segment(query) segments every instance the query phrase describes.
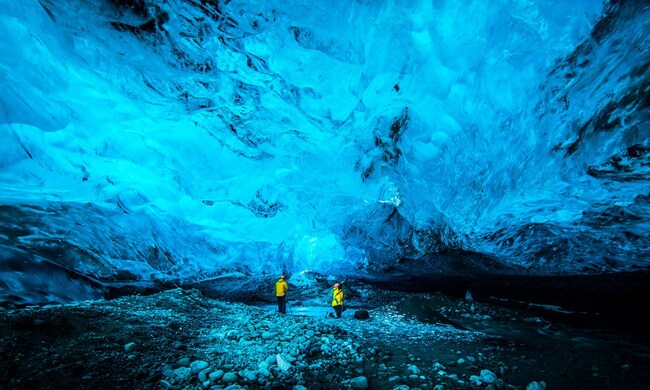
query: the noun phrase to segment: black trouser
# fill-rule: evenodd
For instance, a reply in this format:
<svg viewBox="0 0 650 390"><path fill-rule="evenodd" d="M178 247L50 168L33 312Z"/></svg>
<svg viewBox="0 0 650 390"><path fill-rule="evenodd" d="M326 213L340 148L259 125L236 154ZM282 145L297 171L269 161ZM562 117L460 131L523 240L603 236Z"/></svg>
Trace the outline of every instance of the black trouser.
<svg viewBox="0 0 650 390"><path fill-rule="evenodd" d="M336 305L338 306L333 306L334 311L335 310L337 318L340 318L342 314L342 310L343 306L341 305Z"/></svg>
<svg viewBox="0 0 650 390"><path fill-rule="evenodd" d="M278 296L277 298L278 302L278 306L280 314L281 313L286 314L286 296Z"/></svg>

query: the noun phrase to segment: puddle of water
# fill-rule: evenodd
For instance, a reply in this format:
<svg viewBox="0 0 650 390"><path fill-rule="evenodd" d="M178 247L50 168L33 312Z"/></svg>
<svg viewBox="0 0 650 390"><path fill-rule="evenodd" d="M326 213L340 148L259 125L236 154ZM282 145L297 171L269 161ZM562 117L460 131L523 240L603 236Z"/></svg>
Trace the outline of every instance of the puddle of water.
<svg viewBox="0 0 650 390"><path fill-rule="evenodd" d="M615 333L596 328L577 327L549 321L539 317L528 317L521 319L497 319L489 317L455 316L453 321L440 314L430 301L415 298L403 300L398 307L398 311L411 316L422 322L445 324L449 324L459 328L514 340L529 345L564 345L588 350L605 352L610 351L623 351L628 354L650 363L650 338L646 336L641 337L620 333Z"/></svg>
<svg viewBox="0 0 650 390"><path fill-rule="evenodd" d="M292 315L297 315L313 317L326 317L330 313L334 314L334 310L330 307L320 306L312 306L292 305L288 304L287 307L287 314ZM270 304L262 302L250 302L247 304L265 309L271 311L278 311L278 307L277 304ZM350 311L349 309L343 313L343 316L349 315Z"/></svg>

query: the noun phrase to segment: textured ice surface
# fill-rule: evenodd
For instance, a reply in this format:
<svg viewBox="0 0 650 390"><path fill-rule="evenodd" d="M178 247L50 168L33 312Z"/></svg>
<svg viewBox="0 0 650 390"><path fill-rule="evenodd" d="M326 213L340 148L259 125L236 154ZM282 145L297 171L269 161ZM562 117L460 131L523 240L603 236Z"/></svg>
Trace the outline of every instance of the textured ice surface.
<svg viewBox="0 0 650 390"><path fill-rule="evenodd" d="M404 2L342 1L314 2L286 1L105 0L0 0L0 170L2 286L21 296L17 283L29 287L29 265L20 274L10 263L52 264L75 274L103 280L199 279L226 272L247 274L312 269L324 272L391 268L401 259L452 251L481 252L509 264L548 274L646 268L650 259L649 219L650 175L649 113L650 13L646 4L621 1L606 6L593 1L424 1Z"/></svg>

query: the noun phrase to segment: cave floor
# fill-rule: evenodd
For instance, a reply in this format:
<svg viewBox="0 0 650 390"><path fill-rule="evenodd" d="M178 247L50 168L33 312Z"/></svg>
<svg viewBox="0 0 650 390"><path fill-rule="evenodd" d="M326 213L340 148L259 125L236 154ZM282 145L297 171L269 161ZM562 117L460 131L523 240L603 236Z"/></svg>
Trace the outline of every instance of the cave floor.
<svg viewBox="0 0 650 390"><path fill-rule="evenodd" d="M249 388L290 389L297 385L315 389L363 388L363 376L371 389L417 388L426 389L441 385L446 389L484 388L499 389L523 389L533 381L543 381L551 389L600 388L650 389L650 346L642 336L612 333L549 320L538 312L452 298L442 294L417 294L379 290L368 287L358 289L341 319L327 317L328 309L321 298L307 292L294 294L287 315L276 313L270 300L249 305L209 298L197 290L170 290L147 296L126 296L106 301L85 301L72 304L3 309L0 313L0 389L114 388L155 389ZM354 311L368 309L370 320L355 320Z"/></svg>

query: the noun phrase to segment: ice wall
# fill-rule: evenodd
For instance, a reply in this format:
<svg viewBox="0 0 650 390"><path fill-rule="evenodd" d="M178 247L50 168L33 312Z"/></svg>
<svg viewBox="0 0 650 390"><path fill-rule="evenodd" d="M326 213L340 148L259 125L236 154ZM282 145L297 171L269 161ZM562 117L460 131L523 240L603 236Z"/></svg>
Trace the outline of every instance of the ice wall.
<svg viewBox="0 0 650 390"><path fill-rule="evenodd" d="M102 282L201 279L225 274L242 275L309 269L337 273L389 269L405 258L423 262L423 254L473 251L532 272L556 273L625 270L649 265L648 113L649 13L647 5L620 1L603 5L593 1L352 1L44 0L0 1L0 121L1 277L3 290L20 297L33 290L64 295L48 277L53 267L71 278Z"/></svg>

